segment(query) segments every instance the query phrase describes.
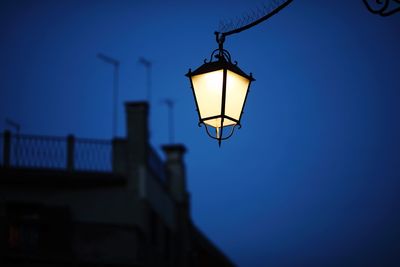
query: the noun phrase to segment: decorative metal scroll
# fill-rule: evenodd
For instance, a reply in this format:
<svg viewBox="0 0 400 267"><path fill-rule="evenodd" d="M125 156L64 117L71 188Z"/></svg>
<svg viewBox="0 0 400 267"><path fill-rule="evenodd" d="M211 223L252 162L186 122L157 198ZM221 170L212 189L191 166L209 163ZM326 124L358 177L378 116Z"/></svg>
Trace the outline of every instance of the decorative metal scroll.
<svg viewBox="0 0 400 267"><path fill-rule="evenodd" d="M215 49L212 53L209 60L205 59L204 58L204 63L210 63L212 62L216 59L220 60L221 59L225 60L226 61L235 65L239 64L237 62L237 61L232 62L231 56L229 52L226 50L222 48L218 48L220 49Z"/></svg>
<svg viewBox="0 0 400 267"><path fill-rule="evenodd" d="M386 17L395 14L395 13L400 11L400 0L363 0L363 1L367 8L371 13L379 15L383 17Z"/></svg>
<svg viewBox="0 0 400 267"><path fill-rule="evenodd" d="M216 127L209 126L202 122L199 122L198 126L200 127L204 125L205 128L208 136L213 139L217 140L220 142L226 140L232 136L237 126L239 130L241 128L241 124L239 123L236 124L231 126L227 126L223 127L225 129L231 128L230 129L228 135L222 136L223 130L222 128L214 128ZM216 131L215 136L211 133L209 127L213 128Z"/></svg>

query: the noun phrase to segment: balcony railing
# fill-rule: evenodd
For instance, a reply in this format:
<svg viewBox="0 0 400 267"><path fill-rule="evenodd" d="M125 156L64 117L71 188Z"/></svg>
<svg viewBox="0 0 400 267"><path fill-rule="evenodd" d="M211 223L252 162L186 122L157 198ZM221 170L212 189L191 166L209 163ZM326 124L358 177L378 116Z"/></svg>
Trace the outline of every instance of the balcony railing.
<svg viewBox="0 0 400 267"><path fill-rule="evenodd" d="M81 171L87 171L112 172L112 145L111 141L104 140L84 139L75 138L71 135L67 137L56 137L32 135L12 134L6 131L0 138L0 165L7 167L26 168L35 168L58 169Z"/></svg>
<svg viewBox="0 0 400 267"><path fill-rule="evenodd" d="M78 171L105 172L113 172L113 151L112 142L108 140L103 140L76 138L71 135L64 137L58 137L20 134L11 134L8 130L0 135L0 166L7 167L22 168L52 169ZM166 180L165 170L163 161L155 150L150 146L148 150L147 159L147 165L150 171L163 182Z"/></svg>
<svg viewBox="0 0 400 267"><path fill-rule="evenodd" d="M107 140L81 139L75 139L74 160L74 168L78 170L100 171L107 172L112 172L112 142Z"/></svg>

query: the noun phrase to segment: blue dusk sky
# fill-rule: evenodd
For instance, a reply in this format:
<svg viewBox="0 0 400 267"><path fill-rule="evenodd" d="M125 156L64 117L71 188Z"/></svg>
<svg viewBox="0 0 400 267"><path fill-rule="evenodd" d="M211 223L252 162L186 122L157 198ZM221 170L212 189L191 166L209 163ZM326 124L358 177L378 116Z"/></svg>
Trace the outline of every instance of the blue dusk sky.
<svg viewBox="0 0 400 267"><path fill-rule="evenodd" d="M157 149L168 142L167 107L161 103L166 97L175 100L175 140L189 148L186 156L188 181L194 222L215 244L239 266L400 266L400 13L385 18L369 13L361 0L298 0L269 20L249 30L227 38L225 46L244 71L252 72L257 81L252 85L242 120L242 128L219 148L216 142L207 136L204 129L197 126L198 119L189 82L184 75L189 68L196 69L217 47L214 34L221 20L234 19L270 1L266 0L228 1L40 1L9 1L0 2L0 124L3 130L8 128L4 121L7 117L21 124L22 133L63 136L72 133L78 137L112 139L112 67L99 60L95 55L100 52L120 60L120 95L118 103L118 136L125 136L124 102L146 99L146 72L137 60L142 56L153 62L152 97L150 118L151 142Z"/></svg>

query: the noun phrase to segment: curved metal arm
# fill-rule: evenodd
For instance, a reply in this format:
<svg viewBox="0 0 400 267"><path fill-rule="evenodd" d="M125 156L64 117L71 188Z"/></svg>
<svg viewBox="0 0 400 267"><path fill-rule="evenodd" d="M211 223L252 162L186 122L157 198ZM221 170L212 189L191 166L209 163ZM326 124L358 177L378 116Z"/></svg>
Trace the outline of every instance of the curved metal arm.
<svg viewBox="0 0 400 267"><path fill-rule="evenodd" d="M290 4L293 0L288 0L276 8L271 12L268 13L262 17L254 21L239 28L229 31L220 33L216 32L217 37L217 41L218 43L222 42L223 43L225 39L225 37L234 34L239 33L243 31L253 27L270 18L281 11L283 9Z"/></svg>

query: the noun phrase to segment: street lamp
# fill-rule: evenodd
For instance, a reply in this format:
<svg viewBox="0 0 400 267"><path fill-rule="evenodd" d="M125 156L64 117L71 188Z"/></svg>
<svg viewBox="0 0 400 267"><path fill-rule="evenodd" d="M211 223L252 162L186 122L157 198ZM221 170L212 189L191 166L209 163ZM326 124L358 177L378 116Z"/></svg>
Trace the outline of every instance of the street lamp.
<svg viewBox="0 0 400 267"><path fill-rule="evenodd" d="M273 2L272 6L264 10L266 13L247 24L241 25L245 19L238 23L238 27L225 32L215 32L217 42L219 46L218 49L214 50L209 61L203 61L205 63L192 72L190 68L186 75L190 80L191 86L193 93L199 118L199 126L204 125L207 133L210 137L217 140L220 147L222 141L231 137L237 125L241 129L241 118L251 83L254 79L251 73L248 75L237 66L237 62L233 63L229 52L222 47L226 36L239 33L252 27L268 19L290 4L293 0L279 0ZM210 133L209 127L213 129ZM213 61L214 57L217 60Z"/></svg>
<svg viewBox="0 0 400 267"><path fill-rule="evenodd" d="M199 125L205 125L207 134L212 138L217 140L220 147L221 141L229 138L233 133L236 126L242 127L240 123L251 82L255 80L250 72L249 76L237 66L237 62L232 63L231 57L228 51L222 48L226 36L216 33L216 38L220 48L213 51L210 60L205 63L192 72L190 68L186 75L190 80L199 118ZM227 132L223 130L230 128ZM213 61L214 57L217 60ZM212 128L211 133L209 128Z"/></svg>

